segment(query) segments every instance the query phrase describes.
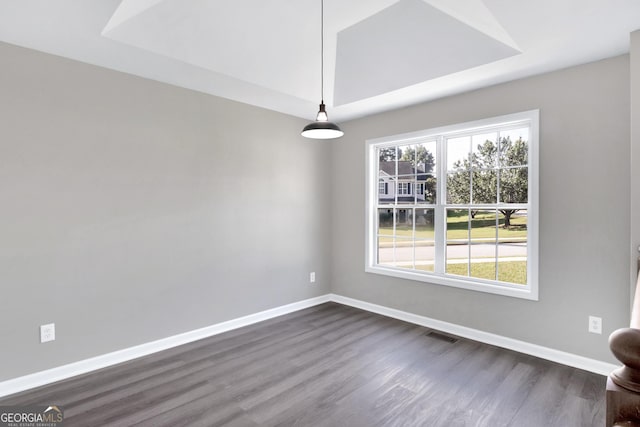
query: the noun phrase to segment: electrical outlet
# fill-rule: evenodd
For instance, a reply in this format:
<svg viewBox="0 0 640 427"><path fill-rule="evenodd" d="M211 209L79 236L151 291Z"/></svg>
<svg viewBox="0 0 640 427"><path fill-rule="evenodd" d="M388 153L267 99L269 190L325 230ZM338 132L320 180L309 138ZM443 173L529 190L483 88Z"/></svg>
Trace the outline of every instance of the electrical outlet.
<svg viewBox="0 0 640 427"><path fill-rule="evenodd" d="M589 333L602 334L602 318L593 316L589 316L589 325L588 329Z"/></svg>
<svg viewBox="0 0 640 427"><path fill-rule="evenodd" d="M316 278L315 276L315 272L310 272L309 277L310 284L311 283L315 283Z"/></svg>
<svg viewBox="0 0 640 427"><path fill-rule="evenodd" d="M43 343L56 340L55 339L55 325L56 324L52 323L51 324L41 325L40 328L40 339L41 343Z"/></svg>

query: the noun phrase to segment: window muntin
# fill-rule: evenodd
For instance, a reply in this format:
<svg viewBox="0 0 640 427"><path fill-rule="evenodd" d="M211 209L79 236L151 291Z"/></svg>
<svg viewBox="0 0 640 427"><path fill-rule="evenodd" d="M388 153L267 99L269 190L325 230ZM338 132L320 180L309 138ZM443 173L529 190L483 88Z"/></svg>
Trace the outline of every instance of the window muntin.
<svg viewBox="0 0 640 427"><path fill-rule="evenodd" d="M537 300L537 112L533 111L433 130L368 141L368 179L386 179L397 184L397 194L384 200L380 196L369 208L367 232L367 271L429 282Z"/></svg>

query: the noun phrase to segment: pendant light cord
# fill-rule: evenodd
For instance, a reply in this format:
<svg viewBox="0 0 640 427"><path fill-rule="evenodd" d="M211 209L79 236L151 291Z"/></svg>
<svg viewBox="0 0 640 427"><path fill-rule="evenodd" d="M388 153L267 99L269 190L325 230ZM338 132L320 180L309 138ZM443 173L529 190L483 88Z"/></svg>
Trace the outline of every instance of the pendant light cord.
<svg viewBox="0 0 640 427"><path fill-rule="evenodd" d="M324 102L324 0L321 0L321 20L320 18L321 29L320 33L321 37L321 103L315 121L304 127L301 133L303 137L314 139L331 139L338 138L344 135L344 132L340 129L338 125L329 121Z"/></svg>
<svg viewBox="0 0 640 427"><path fill-rule="evenodd" d="M323 97L324 91L324 0L321 0L321 103L324 103Z"/></svg>

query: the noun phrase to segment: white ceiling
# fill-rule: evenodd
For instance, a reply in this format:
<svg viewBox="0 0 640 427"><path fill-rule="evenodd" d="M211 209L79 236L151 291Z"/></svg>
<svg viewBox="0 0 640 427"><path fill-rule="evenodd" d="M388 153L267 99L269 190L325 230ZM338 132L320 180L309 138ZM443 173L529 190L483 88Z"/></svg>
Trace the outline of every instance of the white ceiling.
<svg viewBox="0 0 640 427"><path fill-rule="evenodd" d="M325 0L325 75L324 98L332 121L342 121L539 73L622 54L628 52L629 33L640 28L640 0ZM320 98L320 0L0 0L0 40L50 53L313 120Z"/></svg>

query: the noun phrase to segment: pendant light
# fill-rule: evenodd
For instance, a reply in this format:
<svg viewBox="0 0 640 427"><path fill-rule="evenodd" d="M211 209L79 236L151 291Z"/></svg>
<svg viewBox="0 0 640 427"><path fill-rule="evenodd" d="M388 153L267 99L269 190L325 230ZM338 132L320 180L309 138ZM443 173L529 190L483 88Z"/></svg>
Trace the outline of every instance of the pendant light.
<svg viewBox="0 0 640 427"><path fill-rule="evenodd" d="M344 133L338 126L338 125L329 121L323 98L324 90L324 15L324 0L321 0L321 102L319 106L319 110L316 117L316 121L309 124L302 130L301 135L307 138L316 139L331 139L341 137Z"/></svg>

